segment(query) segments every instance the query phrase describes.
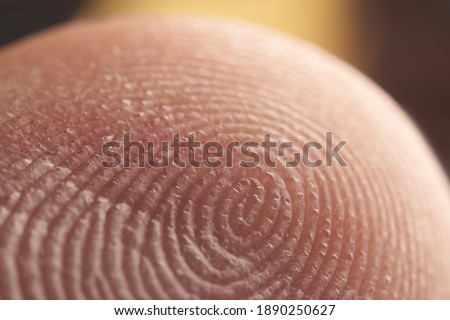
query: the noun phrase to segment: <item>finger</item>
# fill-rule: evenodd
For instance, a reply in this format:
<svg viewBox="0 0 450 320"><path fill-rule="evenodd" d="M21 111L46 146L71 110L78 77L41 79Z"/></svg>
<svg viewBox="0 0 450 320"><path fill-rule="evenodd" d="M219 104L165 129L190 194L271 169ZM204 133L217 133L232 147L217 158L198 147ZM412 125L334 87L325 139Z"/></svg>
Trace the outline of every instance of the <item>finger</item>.
<svg viewBox="0 0 450 320"><path fill-rule="evenodd" d="M391 99L351 68L314 47L255 27L206 20L152 17L148 19L129 19L74 23L40 34L4 49L0 54L1 163L0 168L0 297L5 298L228 298L330 298L450 298L449 187L446 178L420 134ZM261 141L268 132L275 141L292 141L296 147L312 140L326 145L325 132L332 132L334 141L349 140L341 151L347 166L334 162L313 168L304 165L271 167L261 160L256 168L243 168L236 165L215 168L171 165L163 168L138 167L135 153L131 167L104 168L102 146L106 141L123 141L123 132L129 132L133 140L161 144L177 133L195 133L201 142ZM314 159L322 159L325 149L313 151ZM281 156L273 156L281 164Z"/></svg>

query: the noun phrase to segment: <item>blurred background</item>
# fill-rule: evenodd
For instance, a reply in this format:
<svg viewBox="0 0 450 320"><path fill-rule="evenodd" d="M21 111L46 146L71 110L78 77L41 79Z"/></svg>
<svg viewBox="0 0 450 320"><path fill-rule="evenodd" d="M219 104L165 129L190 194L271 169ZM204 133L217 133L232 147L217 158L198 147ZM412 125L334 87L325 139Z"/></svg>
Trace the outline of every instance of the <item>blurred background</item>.
<svg viewBox="0 0 450 320"><path fill-rule="evenodd" d="M106 16L127 13L192 13L231 17L263 24L313 42L338 56L356 67L385 89L403 107L422 130L434 148L446 170L450 174L450 0L229 0L45 0L0 0L0 47L39 30L74 18Z"/></svg>

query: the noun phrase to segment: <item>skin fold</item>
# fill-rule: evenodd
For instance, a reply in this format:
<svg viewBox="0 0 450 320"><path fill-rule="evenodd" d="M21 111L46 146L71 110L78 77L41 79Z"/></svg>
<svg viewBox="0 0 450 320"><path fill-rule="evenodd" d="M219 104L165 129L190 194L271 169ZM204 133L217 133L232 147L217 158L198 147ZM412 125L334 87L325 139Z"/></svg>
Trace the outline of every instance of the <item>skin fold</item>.
<svg viewBox="0 0 450 320"><path fill-rule="evenodd" d="M314 46L274 32L241 23L192 18L153 17L73 22L23 40L0 50L0 298L103 299L252 299L450 299L450 189L447 179L423 137L394 101L358 72ZM347 141L340 153L348 165L285 168L282 164L274 168L261 163L256 168L194 167L137 168L135 152L131 167L102 168L102 144L113 139L121 140L124 132L129 132L135 141L166 141L177 132L194 133L201 142L260 141L270 132L274 141L292 141L295 147L312 140L324 144L325 132L333 132L333 139ZM325 150L314 150L311 156L320 158Z"/></svg>

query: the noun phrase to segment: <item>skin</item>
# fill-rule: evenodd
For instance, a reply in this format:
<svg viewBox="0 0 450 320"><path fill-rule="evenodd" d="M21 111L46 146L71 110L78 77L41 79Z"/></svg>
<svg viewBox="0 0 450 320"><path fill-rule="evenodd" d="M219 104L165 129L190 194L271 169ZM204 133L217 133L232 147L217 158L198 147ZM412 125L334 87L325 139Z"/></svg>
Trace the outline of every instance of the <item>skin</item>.
<svg viewBox="0 0 450 320"><path fill-rule="evenodd" d="M246 298L279 299L398 299L450 298L450 185L424 139L400 108L375 85L347 65L311 45L257 27L204 19L153 17L76 22L33 36L0 51L0 298L61 298L242 299ZM162 142L178 132L196 132L200 141L261 141L268 131L276 141L292 141L296 147L308 141L324 142L325 132L330 131L336 141L348 140L341 153L348 165L284 168L270 168L261 163L258 168L199 168L170 166L166 168L102 168L102 144L113 139L120 140L124 131L131 133L133 140ZM312 152L319 159L322 150Z"/></svg>

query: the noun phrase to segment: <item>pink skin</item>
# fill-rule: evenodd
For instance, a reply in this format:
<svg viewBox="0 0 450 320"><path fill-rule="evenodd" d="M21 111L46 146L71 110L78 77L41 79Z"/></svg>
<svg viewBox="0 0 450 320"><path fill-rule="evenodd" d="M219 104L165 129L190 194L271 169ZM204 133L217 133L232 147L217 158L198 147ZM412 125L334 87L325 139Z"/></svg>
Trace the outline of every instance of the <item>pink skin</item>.
<svg viewBox="0 0 450 320"><path fill-rule="evenodd" d="M41 33L0 51L0 298L147 298L154 299L177 298L263 299L310 298L340 299L355 298L395 299L450 298L450 187L442 171L424 139L397 105L381 90L350 67L310 45L252 26L198 19L154 17L73 23ZM341 154L349 166L296 167L220 168L103 168L102 143L121 138L124 131L130 132L135 140L161 142L177 132L196 132L200 141L259 141L269 131L275 141L293 141L296 146L312 140L323 142L325 131L331 131L336 139L349 140Z"/></svg>

